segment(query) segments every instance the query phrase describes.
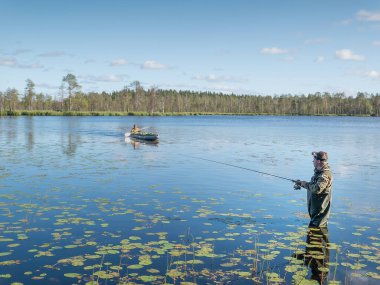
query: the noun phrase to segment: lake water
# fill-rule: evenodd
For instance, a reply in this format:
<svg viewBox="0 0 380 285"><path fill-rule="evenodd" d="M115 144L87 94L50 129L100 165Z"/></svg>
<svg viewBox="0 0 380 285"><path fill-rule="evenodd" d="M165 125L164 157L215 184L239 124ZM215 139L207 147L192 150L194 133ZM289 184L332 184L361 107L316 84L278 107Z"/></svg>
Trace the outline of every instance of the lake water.
<svg viewBox="0 0 380 285"><path fill-rule="evenodd" d="M315 279L329 280L329 284L379 284L380 242L379 204L380 200L380 118L328 117L216 116L179 117L30 117L0 118L0 284L104 284L292 284L320 284ZM289 179L309 180L313 173L311 151L327 150L334 177L333 204L327 235L319 234L313 244L306 240L308 222L305 190L295 191ZM161 134L158 145L135 142L124 136L134 123L142 127L149 127ZM297 258L293 255L312 248L311 258ZM269 173L283 178L260 174L253 171Z"/></svg>

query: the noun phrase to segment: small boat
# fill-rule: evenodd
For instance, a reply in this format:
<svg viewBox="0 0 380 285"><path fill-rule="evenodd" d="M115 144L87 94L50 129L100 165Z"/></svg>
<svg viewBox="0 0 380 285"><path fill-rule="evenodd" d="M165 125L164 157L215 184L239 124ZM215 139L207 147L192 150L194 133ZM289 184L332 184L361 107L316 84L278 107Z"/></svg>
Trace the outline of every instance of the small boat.
<svg viewBox="0 0 380 285"><path fill-rule="evenodd" d="M159 136L158 134L154 133L136 132L138 133L131 133L130 136L131 138L141 140L150 141L154 141L158 140Z"/></svg>

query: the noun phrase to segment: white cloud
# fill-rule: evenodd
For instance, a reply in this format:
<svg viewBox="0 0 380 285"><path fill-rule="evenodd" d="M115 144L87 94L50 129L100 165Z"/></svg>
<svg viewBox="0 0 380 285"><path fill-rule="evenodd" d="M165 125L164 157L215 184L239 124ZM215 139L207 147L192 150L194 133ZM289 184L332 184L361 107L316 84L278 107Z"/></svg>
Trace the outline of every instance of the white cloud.
<svg viewBox="0 0 380 285"><path fill-rule="evenodd" d="M361 55L354 54L351 50L347 49L344 49L336 51L336 54L337 58L344 60L348 60L359 61L365 60L365 57Z"/></svg>
<svg viewBox="0 0 380 285"><path fill-rule="evenodd" d="M375 46L380 46L380 41L374 41L373 44Z"/></svg>
<svg viewBox="0 0 380 285"><path fill-rule="evenodd" d="M101 76L97 78L99 80L97 81L112 82L119 82L123 81L124 77L125 76L115 75L104 75L106 76Z"/></svg>
<svg viewBox="0 0 380 285"><path fill-rule="evenodd" d="M375 70L373 70L366 72L365 76L366 75L368 77L375 79L380 79L380 72L379 72Z"/></svg>
<svg viewBox="0 0 380 285"><path fill-rule="evenodd" d="M220 75L210 74L208 75L197 75L192 78L192 79L197 80L202 80L210 82L244 82L247 80L236 78L231 76L225 75Z"/></svg>
<svg viewBox="0 0 380 285"><path fill-rule="evenodd" d="M141 66L142 69L166 69L167 67L166 65L159 63L153 60L147 60L149 61L145 61Z"/></svg>
<svg viewBox="0 0 380 285"><path fill-rule="evenodd" d="M314 61L314 62L319 63L321 63L325 61L325 58L322 56L318 56Z"/></svg>
<svg viewBox="0 0 380 285"><path fill-rule="evenodd" d="M36 83L35 85L36 87L45 89L54 90L59 89L59 86L55 86L45 83L39 83L41 84Z"/></svg>
<svg viewBox="0 0 380 285"><path fill-rule="evenodd" d="M380 21L380 11L374 11L360 10L356 15L358 20L363 21L372 21L370 22L376 21Z"/></svg>
<svg viewBox="0 0 380 285"><path fill-rule="evenodd" d="M122 66L128 64L127 60L126 60L122 58L118 58L120 59L116 59L112 61L110 65L113 66Z"/></svg>
<svg viewBox="0 0 380 285"><path fill-rule="evenodd" d="M17 65L17 61L14 59L4 58L0 58L0 66L16 67Z"/></svg>
<svg viewBox="0 0 380 285"><path fill-rule="evenodd" d="M167 84L160 86L161 88L166 89L187 90L217 92L228 94L234 93L235 94L260 94L260 92L246 89L238 88L240 87L226 85L222 83L223 84L218 84L218 83L210 85L208 83L204 83L207 85L192 84L184 83L180 83L182 84Z"/></svg>
<svg viewBox="0 0 380 285"><path fill-rule="evenodd" d="M23 69L36 69L45 67L37 63L33 63L35 64L18 64L18 66L16 67Z"/></svg>
<svg viewBox="0 0 380 285"><path fill-rule="evenodd" d="M115 75L112 74L108 75L101 75L97 76L87 75L78 76L79 80L80 78L83 83L87 83L106 82L120 82L124 81L127 76L125 75Z"/></svg>
<svg viewBox="0 0 380 285"><path fill-rule="evenodd" d="M19 63L16 59L10 58L0 58L0 66L4 66L23 69L28 69L43 68L43 66L39 64L36 63L32 64L23 64Z"/></svg>
<svg viewBox="0 0 380 285"><path fill-rule="evenodd" d="M264 54L284 54L288 53L288 50L282 49L276 47L272 47L270 48L262 48L260 52Z"/></svg>

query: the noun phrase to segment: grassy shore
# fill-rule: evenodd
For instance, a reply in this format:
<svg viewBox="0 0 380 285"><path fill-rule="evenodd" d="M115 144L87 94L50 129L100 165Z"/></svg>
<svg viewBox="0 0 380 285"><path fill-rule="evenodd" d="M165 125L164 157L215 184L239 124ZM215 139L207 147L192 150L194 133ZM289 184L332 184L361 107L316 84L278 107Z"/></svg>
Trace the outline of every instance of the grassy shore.
<svg viewBox="0 0 380 285"><path fill-rule="evenodd" d="M175 116L198 115L204 115L204 113L185 112L177 113L162 113L156 112L152 113L144 112L115 112L111 111L107 112L103 111L92 111L94 112L86 111L65 111L39 110L35 110L31 111L25 110L19 110L15 111L6 111L0 112L0 116Z"/></svg>

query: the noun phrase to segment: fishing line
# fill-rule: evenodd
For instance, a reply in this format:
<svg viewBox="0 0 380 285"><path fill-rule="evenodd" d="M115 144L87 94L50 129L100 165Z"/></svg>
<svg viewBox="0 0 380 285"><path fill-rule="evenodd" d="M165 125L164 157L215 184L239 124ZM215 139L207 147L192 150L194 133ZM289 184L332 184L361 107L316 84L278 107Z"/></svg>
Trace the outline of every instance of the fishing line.
<svg viewBox="0 0 380 285"><path fill-rule="evenodd" d="M213 160L204 158L196 157L185 155L183 155L196 159L198 159L215 163L228 166L246 170L249 171L265 175L274 177L285 180L295 183L297 182L296 180L280 176L269 173L264 172L249 168L239 166L231 164Z"/></svg>

